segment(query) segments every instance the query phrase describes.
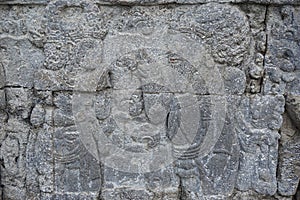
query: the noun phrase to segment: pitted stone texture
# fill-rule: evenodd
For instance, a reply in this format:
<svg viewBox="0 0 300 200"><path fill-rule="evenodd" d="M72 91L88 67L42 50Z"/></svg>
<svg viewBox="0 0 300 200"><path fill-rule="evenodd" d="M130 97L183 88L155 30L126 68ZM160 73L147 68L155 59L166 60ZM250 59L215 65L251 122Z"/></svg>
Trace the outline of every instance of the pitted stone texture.
<svg viewBox="0 0 300 200"><path fill-rule="evenodd" d="M290 197L286 197L277 195L272 196L262 195L251 191L247 192L243 192L237 191L232 196L231 195L229 199L236 200L278 200L276 199L285 200L291 200L294 198Z"/></svg>
<svg viewBox="0 0 300 200"><path fill-rule="evenodd" d="M1 180L0 195L4 200L27 199L121 199L186 200L203 199L207 200L240 199L291 200L299 194L299 140L300 50L299 43L300 11L297 0L136 0L0 0L0 176ZM110 154L109 150L126 150L118 154ZM105 137L109 144L101 146ZM86 119L88 126L80 126ZM115 168L111 166L111 162L119 164ZM140 153L148 153L144 158ZM170 156L173 162L167 162Z"/></svg>
<svg viewBox="0 0 300 200"><path fill-rule="evenodd" d="M183 4L205 3L213 2L224 3L250 3L271 4L293 4L298 5L300 4L299 0L216 0L218 1L212 0L96 0L96 2L101 4L116 5L151 5L172 3ZM32 4L32 3L36 4L40 4L44 5L50 2L50 0L38 0L32 1L34 0L0 0L0 5L1 3L6 4Z"/></svg>
<svg viewBox="0 0 300 200"><path fill-rule="evenodd" d="M299 80L300 61L299 59L300 55L299 36L300 31L298 27L300 22L299 20L300 12L299 7L288 6L279 7L270 7L268 13L268 20L267 29L269 37L268 38L268 50L266 53L266 64L265 68L266 74L264 82L264 93L269 94L282 94L286 92L289 95L300 95Z"/></svg>
<svg viewBox="0 0 300 200"><path fill-rule="evenodd" d="M277 189L276 178L276 174L278 155L278 140L280 136L277 130L281 127L282 119L281 115L284 110L284 96L255 96L249 98L247 97L242 100L240 110L237 115L239 140L241 148L239 173L237 181L237 189L244 191L251 188L259 193L267 195L274 195ZM270 115L266 115L263 113L273 113Z"/></svg>
<svg viewBox="0 0 300 200"><path fill-rule="evenodd" d="M266 64L265 68L266 74L264 82L264 93L275 94L285 94L286 111L284 117L284 122L281 128L281 133L282 139L280 140L278 186L278 192L282 195L294 195L297 191L300 176L297 162L298 158L299 134L299 128L300 124L299 117L299 99L300 89L299 85L300 75L300 63L299 57L300 53L299 38L299 20L300 12L299 7L295 7L288 5L280 7L270 6L267 17L268 21L267 26L268 38L268 49L266 53Z"/></svg>
<svg viewBox="0 0 300 200"><path fill-rule="evenodd" d="M1 166L1 182L4 186L3 189L3 199L22 199L26 198L26 192L25 188L26 184L26 152L27 140L29 133L29 126L21 120L16 118L10 117L7 123L5 128L6 136L1 146L1 158L3 162Z"/></svg>

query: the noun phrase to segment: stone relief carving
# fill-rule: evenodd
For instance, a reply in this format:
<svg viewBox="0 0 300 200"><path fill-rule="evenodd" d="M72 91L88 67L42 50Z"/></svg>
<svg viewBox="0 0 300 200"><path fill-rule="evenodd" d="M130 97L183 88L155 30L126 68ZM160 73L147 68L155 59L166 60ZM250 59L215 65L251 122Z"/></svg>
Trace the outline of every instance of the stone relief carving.
<svg viewBox="0 0 300 200"><path fill-rule="evenodd" d="M241 4L232 1L213 3L206 1L118 1L64 0L46 1L14 0L0 2L0 155L1 199L286 199L299 198L299 112L299 3L287 1L265 2L258 0ZM276 6L272 3L289 5Z"/></svg>
<svg viewBox="0 0 300 200"><path fill-rule="evenodd" d="M238 114L237 119L239 123L239 140L241 147L241 155L238 182L239 189L246 190L252 187L256 191L263 194L274 194L276 191L276 174L278 146L278 140L281 136L277 132L282 123L282 119L281 115L283 112L284 100L283 96L269 97L267 101L266 98L257 96L252 99L248 99L242 100L242 107L251 107L251 111L247 113L247 110L244 108L244 114ZM271 118L265 118L262 112L272 112ZM270 100L274 102L271 104L265 102Z"/></svg>

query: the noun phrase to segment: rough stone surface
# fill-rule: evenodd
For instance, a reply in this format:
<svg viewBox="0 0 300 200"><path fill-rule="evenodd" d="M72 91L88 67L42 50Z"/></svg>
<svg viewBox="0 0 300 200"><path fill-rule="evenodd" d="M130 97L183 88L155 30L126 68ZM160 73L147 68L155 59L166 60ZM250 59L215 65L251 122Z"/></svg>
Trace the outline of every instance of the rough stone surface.
<svg viewBox="0 0 300 200"><path fill-rule="evenodd" d="M251 3L268 4L266 5L273 4L277 4L281 5L286 4L299 5L300 1L298 0L95 0L93 1L100 4L111 5L145 5L166 4L170 3L183 4L187 4L208 3L214 2L218 3ZM0 0L0 4L40 4L44 5L48 4L51 0Z"/></svg>
<svg viewBox="0 0 300 200"><path fill-rule="evenodd" d="M226 199L241 200L300 200L300 1L296 0L185 0L0 0L0 187L0 200L58 200L62 199L141 200L221 200Z"/></svg>

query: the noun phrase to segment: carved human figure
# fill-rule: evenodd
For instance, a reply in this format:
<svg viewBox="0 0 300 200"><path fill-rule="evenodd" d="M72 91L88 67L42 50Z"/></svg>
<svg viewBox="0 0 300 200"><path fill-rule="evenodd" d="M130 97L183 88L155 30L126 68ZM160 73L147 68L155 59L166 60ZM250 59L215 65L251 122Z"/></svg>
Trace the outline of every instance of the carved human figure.
<svg viewBox="0 0 300 200"><path fill-rule="evenodd" d="M144 144L146 148L152 148L160 144L165 144L169 138L170 140L173 134L177 134L172 131L177 129L179 125L180 109L177 101L174 95L170 93L165 92L161 92L156 94L151 94L150 90L160 91L167 90L166 88L157 84L150 83L143 86L138 90L134 92L130 99L129 114L133 119L127 125L128 128L133 127L138 127L132 130L134 135L138 141ZM131 122L139 125L132 126Z"/></svg>
<svg viewBox="0 0 300 200"><path fill-rule="evenodd" d="M278 130L282 122L281 115L280 115L283 111L284 102L283 97L279 96L271 99L272 103L268 102L269 100L257 96L252 99L245 99L242 102L242 106L246 105L250 107L250 111L239 111L236 116L238 127L239 125L238 132L239 140L241 148L240 168L237 183L237 187L241 190L255 189L258 193L273 195L276 191L276 174L277 160L278 140L280 137ZM267 115L264 113L270 113Z"/></svg>

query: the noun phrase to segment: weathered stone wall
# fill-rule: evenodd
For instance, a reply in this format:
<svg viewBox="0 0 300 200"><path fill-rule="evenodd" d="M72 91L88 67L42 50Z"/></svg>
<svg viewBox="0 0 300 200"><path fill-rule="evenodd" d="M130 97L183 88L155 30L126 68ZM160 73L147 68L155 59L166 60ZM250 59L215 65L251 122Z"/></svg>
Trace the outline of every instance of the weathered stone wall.
<svg viewBox="0 0 300 200"><path fill-rule="evenodd" d="M1 181L0 198L4 200L100 199L104 200L119 199L153 200L232 199L258 200L265 199L296 200L300 199L299 179L300 175L300 0L292 0L110 0L0 0L0 175Z"/></svg>

